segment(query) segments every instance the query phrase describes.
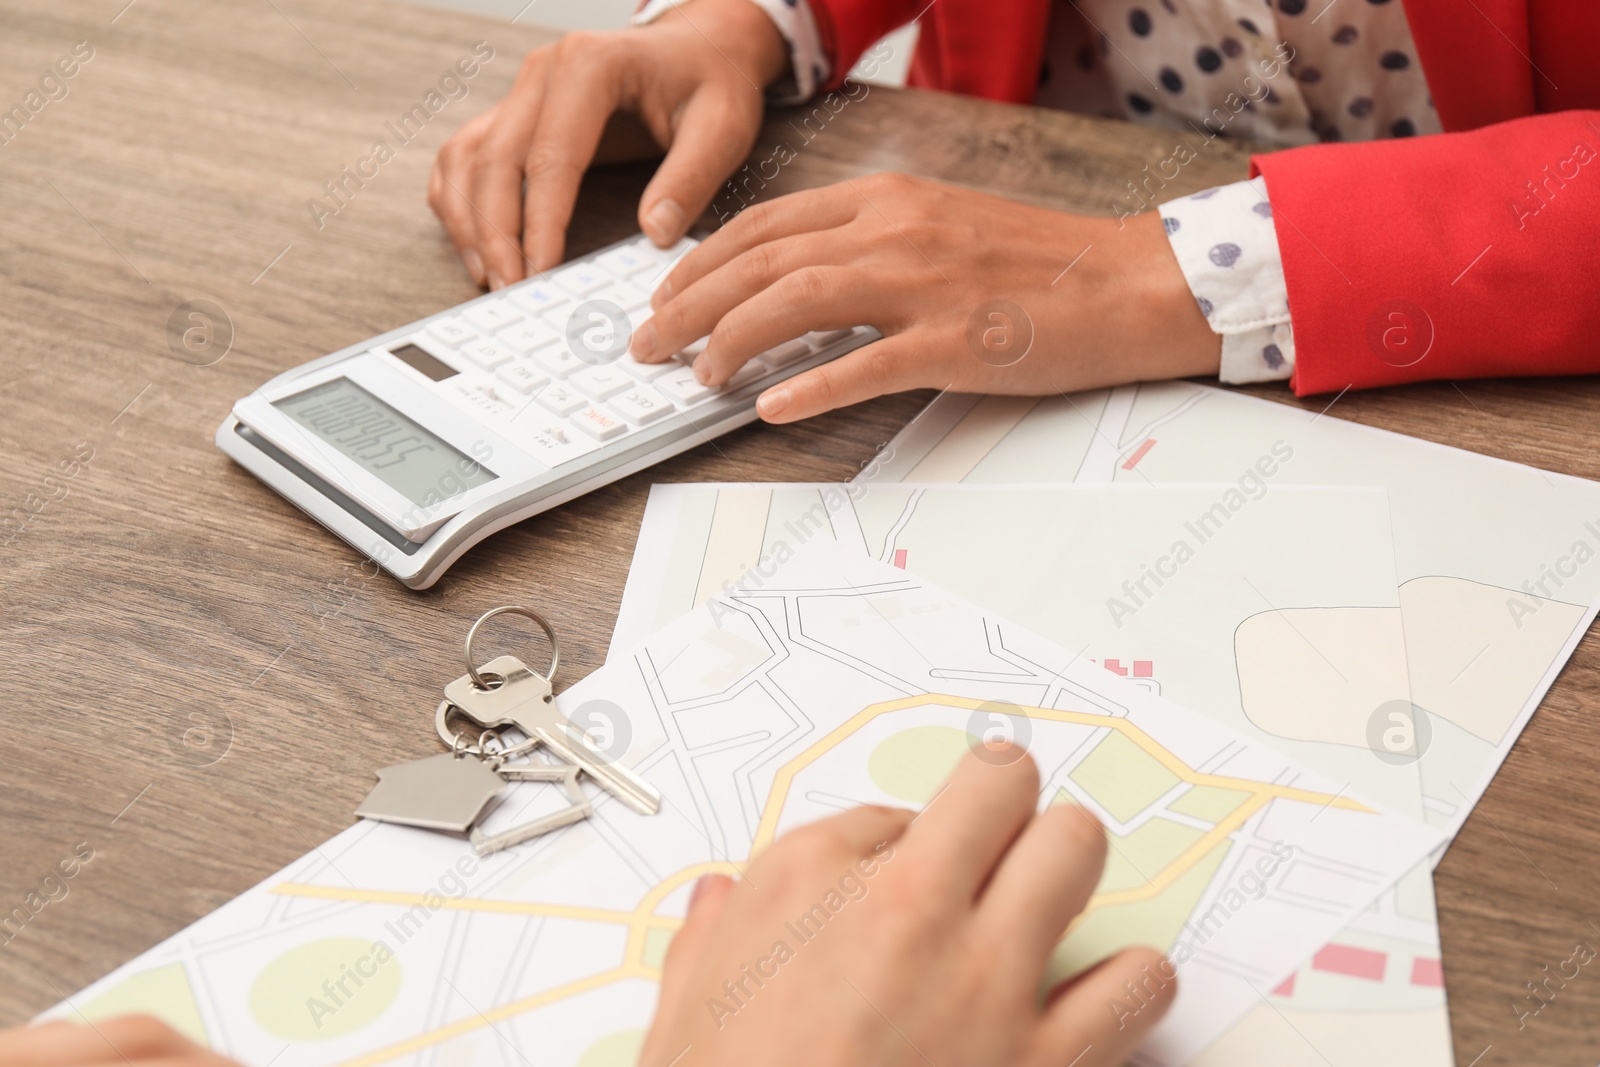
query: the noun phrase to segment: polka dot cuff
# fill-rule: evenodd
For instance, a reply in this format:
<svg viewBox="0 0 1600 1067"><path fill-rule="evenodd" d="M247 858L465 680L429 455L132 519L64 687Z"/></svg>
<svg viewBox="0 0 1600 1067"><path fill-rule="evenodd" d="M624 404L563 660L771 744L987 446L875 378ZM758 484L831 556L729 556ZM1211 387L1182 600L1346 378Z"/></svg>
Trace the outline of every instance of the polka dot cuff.
<svg viewBox="0 0 1600 1067"><path fill-rule="evenodd" d="M804 0L750 0L768 15L789 47L791 59L791 76L767 88L767 97L773 104L793 104L808 100L827 79L831 66L821 44L821 40L811 8ZM637 26L649 23L688 0L647 0L633 16L632 23Z"/></svg>
<svg viewBox="0 0 1600 1067"><path fill-rule="evenodd" d="M1158 207L1172 248L1190 288L1213 331L1223 336L1219 379L1228 384L1290 379L1293 370L1294 348L1283 268L1264 176L1207 190L1163 204Z"/></svg>

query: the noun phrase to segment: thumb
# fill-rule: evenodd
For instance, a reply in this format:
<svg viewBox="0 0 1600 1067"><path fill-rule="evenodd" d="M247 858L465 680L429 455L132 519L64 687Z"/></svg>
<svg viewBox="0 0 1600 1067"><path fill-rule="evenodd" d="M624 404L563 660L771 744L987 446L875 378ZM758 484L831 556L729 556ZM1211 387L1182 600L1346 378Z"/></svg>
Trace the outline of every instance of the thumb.
<svg viewBox="0 0 1600 1067"><path fill-rule="evenodd" d="M754 141L762 113L761 98L724 88L700 88L686 103L666 155L641 197L638 220L642 230L656 245L664 247L680 239L708 206L724 180L744 161Z"/></svg>
<svg viewBox="0 0 1600 1067"><path fill-rule="evenodd" d="M938 383L926 378L926 357L930 348L925 339L906 333L891 335L845 354L766 390L758 399L757 409L761 418L770 423L792 422L890 393ZM815 328L834 328L834 322L830 321Z"/></svg>
<svg viewBox="0 0 1600 1067"><path fill-rule="evenodd" d="M732 878L722 874L709 874L701 877L694 887L687 916L668 947L663 967L660 995L654 1020L639 1059L641 1065L668 1061L675 1052L662 1056L664 1050L656 1047L671 1028L671 1023L686 1007L692 978L733 887Z"/></svg>
<svg viewBox="0 0 1600 1067"><path fill-rule="evenodd" d="M1084 1061L1079 1067L1114 1067L1125 1062L1170 1008L1177 994L1177 970L1158 950L1140 946L1123 950L1052 990L1039 1029L1046 1062L1061 1063Z"/></svg>

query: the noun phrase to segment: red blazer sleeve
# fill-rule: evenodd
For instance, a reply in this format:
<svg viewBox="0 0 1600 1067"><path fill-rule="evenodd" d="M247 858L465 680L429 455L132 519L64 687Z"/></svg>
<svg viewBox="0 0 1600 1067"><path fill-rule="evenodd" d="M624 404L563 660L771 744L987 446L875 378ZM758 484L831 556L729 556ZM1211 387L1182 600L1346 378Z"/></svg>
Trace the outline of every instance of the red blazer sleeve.
<svg viewBox="0 0 1600 1067"><path fill-rule="evenodd" d="M817 25L822 47L832 62L832 72L828 89L837 88L865 51L881 38L917 17L925 5L912 0L810 0L810 6Z"/></svg>
<svg viewBox="0 0 1600 1067"><path fill-rule="evenodd" d="M1050 14L1049 0L935 0L809 0L824 50L832 62L832 74L824 89L836 89L866 50L886 34L918 18L921 28L907 84L1017 103L1032 103L1037 87Z"/></svg>
<svg viewBox="0 0 1600 1067"><path fill-rule="evenodd" d="M1569 111L1517 119L1461 133L1353 144L1311 146L1252 158L1252 174L1265 174L1284 268L1296 347L1293 389L1299 395L1433 379L1594 373L1600 370L1600 111Z"/></svg>

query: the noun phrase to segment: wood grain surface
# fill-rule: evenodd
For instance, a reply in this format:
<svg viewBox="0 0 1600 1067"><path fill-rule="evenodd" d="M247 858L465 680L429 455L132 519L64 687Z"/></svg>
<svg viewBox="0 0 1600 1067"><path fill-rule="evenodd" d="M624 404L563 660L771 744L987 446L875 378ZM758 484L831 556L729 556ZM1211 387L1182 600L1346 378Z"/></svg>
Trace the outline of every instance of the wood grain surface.
<svg viewBox="0 0 1600 1067"><path fill-rule="evenodd" d="M406 592L216 451L211 435L234 401L283 369L475 295L423 199L430 159L448 133L504 94L525 51L552 38L536 30L399 4L294 0L2 0L0 14L0 111L16 103L81 40L94 54L0 151L0 514L18 508L32 519L0 536L0 674L5 732L0 747L0 913L14 908L85 841L95 855L0 953L0 1024L19 1023L202 916L347 825L376 767L435 750L428 718L473 617L494 604L523 601L546 611L563 636L565 683L601 665L650 482L846 479L930 397L894 396L788 428L748 428L489 539L428 593ZM1596 886L1600 781L1600 656L1586 637L1437 874L1446 974L1459 1064L1589 1063L1600 1059L1600 973L1586 969L1520 1032L1510 1003L1584 941L1600 947ZM1127 181L1172 152L1170 133L930 94L876 90L838 112L768 189L766 195L888 168L933 176L1065 209L1108 215ZM1600 477L1600 385L1590 379L1444 384L1341 397L1328 414L1584 477ZM481 40L495 57L320 228L308 204ZM587 180L570 238L574 254L631 234L648 165L597 170ZM174 355L168 319L187 300L212 300L233 323L227 356L203 368ZM1175 196L1245 175L1245 150L1219 141L1165 190ZM764 158L804 114L774 113L754 152ZM1295 404L1281 387L1257 393Z"/></svg>

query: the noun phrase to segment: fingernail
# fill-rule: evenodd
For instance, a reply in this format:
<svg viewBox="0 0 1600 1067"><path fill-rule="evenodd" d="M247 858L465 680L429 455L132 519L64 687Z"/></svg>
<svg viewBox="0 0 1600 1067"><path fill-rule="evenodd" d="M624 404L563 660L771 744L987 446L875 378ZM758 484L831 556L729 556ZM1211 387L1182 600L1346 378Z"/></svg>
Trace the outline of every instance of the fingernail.
<svg viewBox="0 0 1600 1067"><path fill-rule="evenodd" d="M647 359L655 354L657 343L657 334L652 321L647 322L636 331L632 343L632 351L634 356L639 359Z"/></svg>
<svg viewBox="0 0 1600 1067"><path fill-rule="evenodd" d="M691 896L689 902L689 908L692 910L704 894L709 884L711 877L710 875L702 875L695 882L691 892Z"/></svg>
<svg viewBox="0 0 1600 1067"><path fill-rule="evenodd" d="M644 229L652 241L663 246L670 244L678 238L684 226L685 213L682 207L672 198L664 198L656 203L649 211L644 221Z"/></svg>
<svg viewBox="0 0 1600 1067"><path fill-rule="evenodd" d="M464 263L475 284L484 285L484 266L480 255L475 249L467 248L461 254Z"/></svg>
<svg viewBox="0 0 1600 1067"><path fill-rule="evenodd" d="M777 417L790 407L792 400L792 393L787 387L776 387L765 392L758 398L758 413L765 418Z"/></svg>
<svg viewBox="0 0 1600 1067"><path fill-rule="evenodd" d="M500 290L505 284L496 271L490 270L487 275L488 288L492 291Z"/></svg>
<svg viewBox="0 0 1600 1067"><path fill-rule="evenodd" d="M692 368L696 380L702 385L709 385L712 371L711 365L706 355L702 353L693 361Z"/></svg>

